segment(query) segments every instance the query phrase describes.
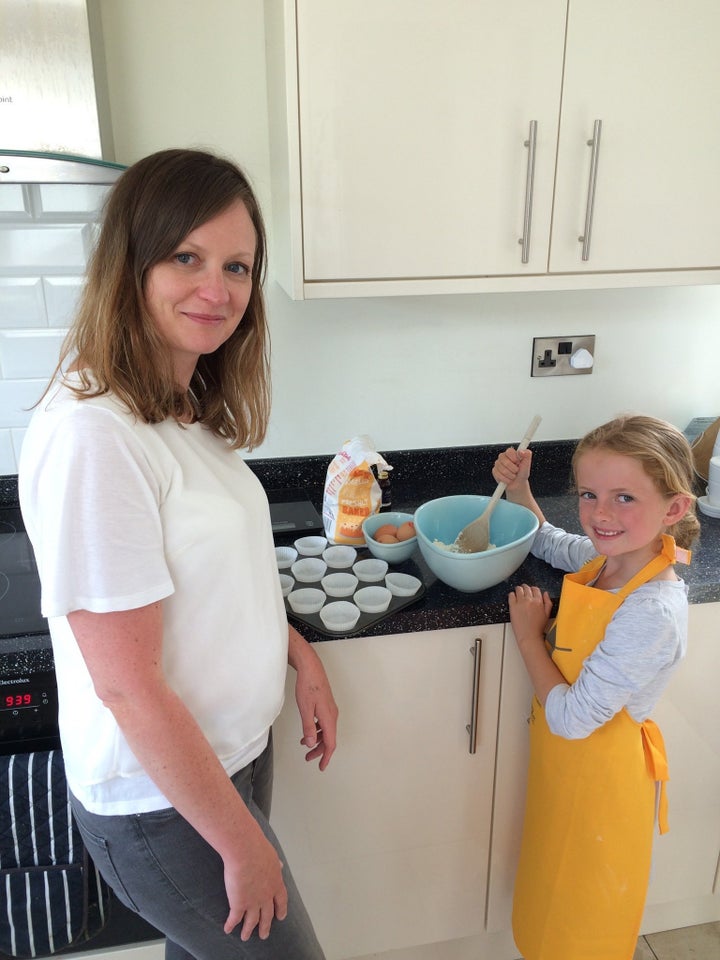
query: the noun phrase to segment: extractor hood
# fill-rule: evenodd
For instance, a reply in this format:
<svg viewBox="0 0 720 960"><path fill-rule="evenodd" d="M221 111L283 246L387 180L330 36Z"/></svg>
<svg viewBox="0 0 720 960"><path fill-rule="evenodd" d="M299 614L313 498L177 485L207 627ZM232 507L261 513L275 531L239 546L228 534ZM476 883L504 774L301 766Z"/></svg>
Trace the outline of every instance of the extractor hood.
<svg viewBox="0 0 720 960"><path fill-rule="evenodd" d="M101 30L97 0L0 0L0 151L31 151L54 154L72 154L111 161L114 157L110 128Z"/></svg>
<svg viewBox="0 0 720 960"><path fill-rule="evenodd" d="M126 167L113 162L68 154L54 154L26 151L7 151L0 149L0 186L7 184L21 185L28 184L108 185L112 185ZM0 213L9 213L2 203L0 194ZM3 272L0 266L0 277Z"/></svg>

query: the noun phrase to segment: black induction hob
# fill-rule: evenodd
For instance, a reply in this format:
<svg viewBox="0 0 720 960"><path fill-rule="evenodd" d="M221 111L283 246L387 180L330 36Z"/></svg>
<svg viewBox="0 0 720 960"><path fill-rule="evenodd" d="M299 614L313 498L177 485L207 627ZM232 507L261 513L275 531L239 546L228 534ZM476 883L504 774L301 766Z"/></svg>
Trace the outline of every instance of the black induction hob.
<svg viewBox="0 0 720 960"><path fill-rule="evenodd" d="M7 636L27 635L47 632L47 624L40 612L40 584L33 552L24 526L19 508L10 506L0 508L0 637Z"/></svg>

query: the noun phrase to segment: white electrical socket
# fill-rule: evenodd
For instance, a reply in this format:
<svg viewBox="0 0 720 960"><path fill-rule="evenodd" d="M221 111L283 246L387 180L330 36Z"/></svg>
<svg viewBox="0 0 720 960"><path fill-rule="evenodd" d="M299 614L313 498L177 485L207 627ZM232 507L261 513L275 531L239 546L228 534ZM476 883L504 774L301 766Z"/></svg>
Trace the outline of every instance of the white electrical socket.
<svg viewBox="0 0 720 960"><path fill-rule="evenodd" d="M531 371L531 377L538 377L591 374L593 369L595 348L595 335L590 335L578 336L552 337L534 338Z"/></svg>

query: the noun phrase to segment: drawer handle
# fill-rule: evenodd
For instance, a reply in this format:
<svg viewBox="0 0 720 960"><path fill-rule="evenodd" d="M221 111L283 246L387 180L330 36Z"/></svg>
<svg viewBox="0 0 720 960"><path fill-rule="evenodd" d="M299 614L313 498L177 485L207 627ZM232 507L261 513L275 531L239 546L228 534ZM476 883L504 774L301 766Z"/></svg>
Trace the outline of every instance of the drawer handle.
<svg viewBox="0 0 720 960"><path fill-rule="evenodd" d="M582 261L589 261L591 236L596 188L600 143L602 127L602 120L596 119L594 123L593 139L587 141L587 145L592 148L586 207L584 232L577 240L583 244L582 251Z"/></svg>
<svg viewBox="0 0 720 960"><path fill-rule="evenodd" d="M523 264L527 264L529 259L534 183L534 176L537 130L537 121L531 120L529 126L529 138L523 142L528 151L525 193L524 218L523 225L523 236L517 241L522 247L522 254L521 259Z"/></svg>
<svg viewBox="0 0 720 960"><path fill-rule="evenodd" d="M471 714L471 722L466 727L469 737L469 754L476 754L477 746L479 723L480 687L482 644L482 637L475 638L474 645L470 648L470 652L474 659L473 680Z"/></svg>

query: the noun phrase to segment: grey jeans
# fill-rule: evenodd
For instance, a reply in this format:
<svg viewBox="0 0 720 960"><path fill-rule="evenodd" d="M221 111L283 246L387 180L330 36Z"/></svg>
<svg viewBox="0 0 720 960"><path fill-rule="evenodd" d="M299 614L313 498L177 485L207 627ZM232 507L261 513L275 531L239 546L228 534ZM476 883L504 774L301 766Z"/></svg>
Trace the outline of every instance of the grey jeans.
<svg viewBox="0 0 720 960"><path fill-rule="evenodd" d="M272 789L272 739L263 754L233 777L233 783L284 864L283 877L290 898L286 920L273 922L269 939L261 941L256 930L248 942L241 942L239 925L231 935L224 934L223 926L228 910L221 857L173 808L146 814L109 816L91 814L72 796L72 808L84 841L98 869L121 901L166 935L165 960L324 960L324 955L287 864L285 856L268 822Z"/></svg>

